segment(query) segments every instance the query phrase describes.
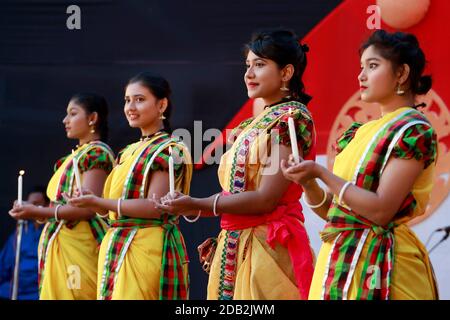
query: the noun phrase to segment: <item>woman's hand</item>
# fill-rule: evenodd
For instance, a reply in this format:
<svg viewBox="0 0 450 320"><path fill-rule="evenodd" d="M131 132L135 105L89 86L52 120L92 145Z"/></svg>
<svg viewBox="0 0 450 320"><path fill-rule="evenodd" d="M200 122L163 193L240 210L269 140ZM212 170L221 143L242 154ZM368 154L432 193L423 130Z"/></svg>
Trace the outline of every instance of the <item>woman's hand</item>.
<svg viewBox="0 0 450 320"><path fill-rule="evenodd" d="M155 207L165 212L177 215L183 215L184 213L188 214L189 211L195 209L194 206L193 198L189 196L179 192L175 192L174 197L169 193L165 196L161 198L159 202L154 200Z"/></svg>
<svg viewBox="0 0 450 320"><path fill-rule="evenodd" d="M13 218L17 220L23 219L24 220L34 219L36 214L36 208L38 208L34 205L30 204L27 203L19 206L17 203L14 203L14 208L9 211L9 215Z"/></svg>
<svg viewBox="0 0 450 320"><path fill-rule="evenodd" d="M98 203L99 197L98 197L92 193L86 194L85 194L83 190L83 195L77 197L67 198L67 203L75 207L82 208L92 208L96 207Z"/></svg>
<svg viewBox="0 0 450 320"><path fill-rule="evenodd" d="M281 167L284 177L289 180L296 182L298 184L305 185L311 180L320 177L320 170L323 168L315 162L311 160L306 160L300 159L300 163L295 162L291 154L288 161L282 160L281 163Z"/></svg>
<svg viewBox="0 0 450 320"><path fill-rule="evenodd" d="M94 192L88 189L84 188L82 188L82 192L79 191L78 188L75 188L73 192L72 196L70 196L65 192L62 193L63 198L67 201L65 202L69 202L69 200L73 198L77 198L83 195L94 195Z"/></svg>

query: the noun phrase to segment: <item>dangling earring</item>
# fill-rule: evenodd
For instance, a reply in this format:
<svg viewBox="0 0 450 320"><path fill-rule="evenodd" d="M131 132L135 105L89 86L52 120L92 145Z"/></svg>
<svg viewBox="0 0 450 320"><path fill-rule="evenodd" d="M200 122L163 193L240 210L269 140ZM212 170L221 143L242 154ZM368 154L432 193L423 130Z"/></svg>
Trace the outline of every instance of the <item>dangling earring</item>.
<svg viewBox="0 0 450 320"><path fill-rule="evenodd" d="M165 120L166 118L163 114L162 112L159 118L161 120Z"/></svg>
<svg viewBox="0 0 450 320"><path fill-rule="evenodd" d="M402 96L400 95L404 95L405 91L401 89L401 87L399 83L397 89L396 94Z"/></svg>
<svg viewBox="0 0 450 320"><path fill-rule="evenodd" d="M90 133L95 133L95 129L94 124L91 120L89 123L89 127L90 125L91 127Z"/></svg>
<svg viewBox="0 0 450 320"><path fill-rule="evenodd" d="M280 90L285 92L289 92L291 90L287 87L286 86L286 85L283 81L282 88L281 86Z"/></svg>

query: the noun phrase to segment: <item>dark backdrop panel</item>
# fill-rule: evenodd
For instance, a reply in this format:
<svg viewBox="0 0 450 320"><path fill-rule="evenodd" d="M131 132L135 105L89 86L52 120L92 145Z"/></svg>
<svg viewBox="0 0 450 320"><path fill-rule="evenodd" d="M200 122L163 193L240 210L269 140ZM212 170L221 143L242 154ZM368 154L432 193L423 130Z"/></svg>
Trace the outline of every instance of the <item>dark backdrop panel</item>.
<svg viewBox="0 0 450 320"><path fill-rule="evenodd" d="M0 136L1 163L0 170L0 221L1 225L0 240L1 245L14 227L14 221L6 214L16 196L17 174L20 169L25 169L25 190L37 184L46 184L51 176L54 162L69 152L77 142L66 139L62 122L70 95L80 91L93 91L104 95L110 103L110 144L116 152L139 137L139 131L130 129L123 115L123 101L124 87L128 79L137 72L148 70L162 74L170 81L173 91L174 112L171 120L173 128L185 128L193 132L193 120L202 120L203 131L209 128L222 128L240 108L247 98L243 81L244 65L242 51L243 45L256 28L286 26L295 30L301 38L341 1L337 0L240 1L197 1L190 3L183 1L50 1L0 1ZM205 299L207 277L200 268L196 248L205 238L216 235L219 229L218 219L205 219L194 224L181 223L191 261L191 299ZM216 165L194 173L191 195L206 196L219 191ZM71 31L66 28L66 7L75 3L81 7L81 30Z"/></svg>

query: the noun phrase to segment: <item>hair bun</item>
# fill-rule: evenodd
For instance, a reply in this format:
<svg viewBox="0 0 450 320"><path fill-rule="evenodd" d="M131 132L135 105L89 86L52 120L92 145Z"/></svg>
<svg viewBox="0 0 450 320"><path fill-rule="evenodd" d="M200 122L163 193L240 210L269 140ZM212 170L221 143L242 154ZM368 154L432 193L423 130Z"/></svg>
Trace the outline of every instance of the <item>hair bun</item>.
<svg viewBox="0 0 450 320"><path fill-rule="evenodd" d="M421 76L419 80L417 90L417 94L422 95L422 94L426 94L431 88L432 84L432 80L431 76L427 75L423 76Z"/></svg>
<svg viewBox="0 0 450 320"><path fill-rule="evenodd" d="M301 47L303 52L305 53L309 52L309 46L306 44L302 44Z"/></svg>

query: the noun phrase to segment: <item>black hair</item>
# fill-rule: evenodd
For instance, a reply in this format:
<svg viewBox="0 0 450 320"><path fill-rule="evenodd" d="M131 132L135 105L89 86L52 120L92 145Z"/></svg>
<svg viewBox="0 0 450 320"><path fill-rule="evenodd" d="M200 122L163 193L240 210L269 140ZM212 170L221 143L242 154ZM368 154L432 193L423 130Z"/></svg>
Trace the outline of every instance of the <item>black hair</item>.
<svg viewBox="0 0 450 320"><path fill-rule="evenodd" d="M172 110L171 93L171 89L169 83L166 79L161 76L148 72L141 72L133 77L129 80L127 86L134 83L138 83L142 85L148 89L157 99L162 99L166 98L168 101L168 105L162 115L166 118L163 120L164 130L170 133L172 132L170 125L170 118Z"/></svg>
<svg viewBox="0 0 450 320"><path fill-rule="evenodd" d="M48 197L47 196L46 189L47 188L41 185L37 185L35 186L29 190L28 195L32 193L41 193L43 196L45 202L47 205L50 201Z"/></svg>
<svg viewBox="0 0 450 320"><path fill-rule="evenodd" d="M98 114L97 121L95 125L95 130L100 132L100 140L106 142L108 138L108 120L107 122L108 114L108 105L106 100L104 97L94 93L86 92L78 93L72 96L70 100L84 109L88 115L94 112Z"/></svg>
<svg viewBox="0 0 450 320"><path fill-rule="evenodd" d="M266 58L275 61L280 68L284 68L287 64L292 64L294 68L294 73L289 83L289 87L292 96L301 102L306 105L312 98L305 93L305 87L302 80L303 74L307 65L307 59L306 54L310 48L305 44L300 44L298 37L292 30L281 28L274 29L261 30L254 33L251 38L250 42L245 45L245 54L251 51L259 57Z"/></svg>
<svg viewBox="0 0 450 320"><path fill-rule="evenodd" d="M359 51L361 55L368 47L373 45L377 52L384 58L390 61L392 64L394 72L404 64L408 65L410 69L408 80L409 82L409 88L414 95L426 94L431 89L432 83L432 78L428 75L422 75L426 62L424 53L420 47L417 38L413 34L400 32L390 33L383 30L376 30L362 45Z"/></svg>

